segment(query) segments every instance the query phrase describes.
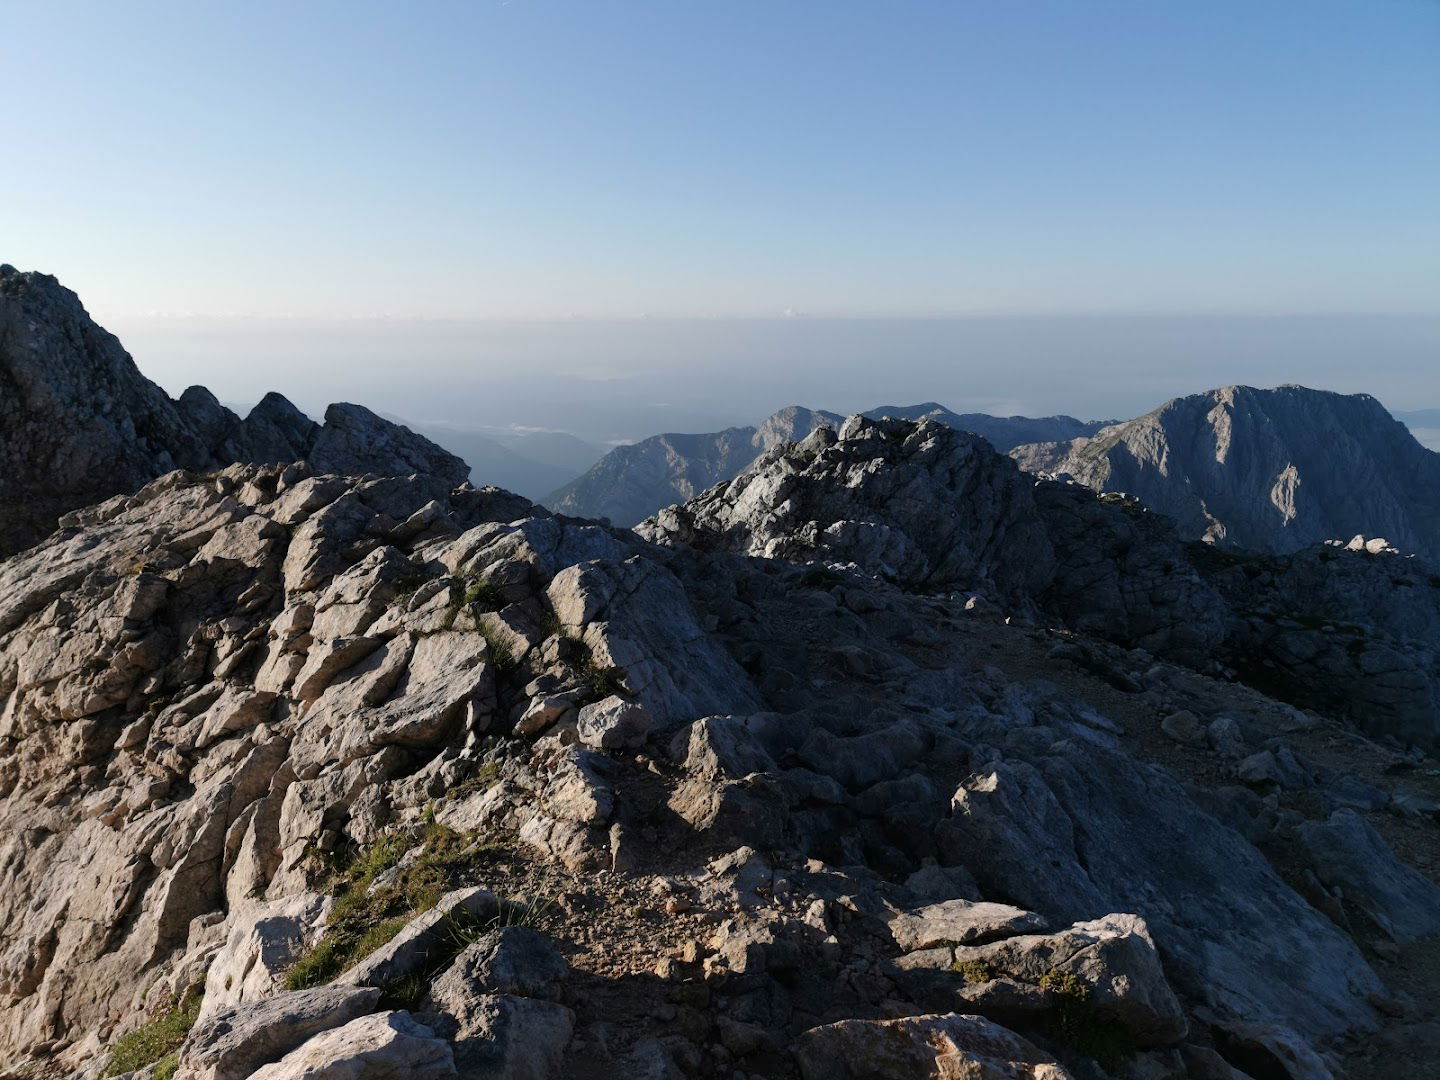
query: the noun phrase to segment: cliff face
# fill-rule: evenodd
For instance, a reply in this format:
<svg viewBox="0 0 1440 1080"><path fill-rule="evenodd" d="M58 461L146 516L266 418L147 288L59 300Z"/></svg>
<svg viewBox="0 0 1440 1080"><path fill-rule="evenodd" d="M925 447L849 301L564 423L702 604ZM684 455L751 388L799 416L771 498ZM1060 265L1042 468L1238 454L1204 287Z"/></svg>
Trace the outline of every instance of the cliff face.
<svg viewBox="0 0 1440 1080"><path fill-rule="evenodd" d="M463 462L424 439L355 405L332 405L323 425L314 423L278 394L270 394L243 420L224 407L203 387L191 387L176 401L143 376L117 339L92 321L75 295L49 276L0 265L0 556L30 545L50 531L61 513L137 490L153 478L177 468L210 471L235 462L289 462L313 457L327 469L351 473L424 471L460 483L466 478Z"/></svg>
<svg viewBox="0 0 1440 1080"><path fill-rule="evenodd" d="M1289 552L1333 538L1382 535L1403 550L1440 555L1440 456L1424 447L1373 398L1287 386L1269 390L1232 386L1172 400L1149 414L1073 441L1020 447L1012 455L1026 469L1068 475L1096 491L1127 492L1173 519L1183 536L1259 551Z"/></svg>

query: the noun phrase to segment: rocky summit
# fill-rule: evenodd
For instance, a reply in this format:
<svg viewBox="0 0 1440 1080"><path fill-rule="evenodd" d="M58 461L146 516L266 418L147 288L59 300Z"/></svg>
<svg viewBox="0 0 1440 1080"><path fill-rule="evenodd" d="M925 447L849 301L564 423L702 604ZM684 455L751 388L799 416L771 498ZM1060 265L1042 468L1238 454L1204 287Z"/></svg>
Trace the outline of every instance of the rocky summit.
<svg viewBox="0 0 1440 1080"><path fill-rule="evenodd" d="M516 496L434 474L343 476L313 463L176 471L68 517L58 533L0 564L0 1057L13 1077L299 1077L1173 1078L1421 1076L1440 1056L1440 917L1436 679L1440 578L1391 548L1321 546L1291 555L1239 555L1188 542L1141 503L1027 475L981 439L931 421L853 418L767 450L749 471L630 530L555 515Z"/></svg>
<svg viewBox="0 0 1440 1080"><path fill-rule="evenodd" d="M459 483L468 473L464 463L429 441L354 404L331 405L321 425L310 420L279 394L269 394L242 420L202 387L190 387L176 401L143 376L117 339L92 321L75 295L50 276L0 265L0 557L28 546L51 531L62 514L120 494L131 494L153 478L181 467L204 472L236 462L281 463L308 460L321 470L350 474L421 471Z"/></svg>
<svg viewBox="0 0 1440 1080"><path fill-rule="evenodd" d="M1173 519L1183 536L1248 550L1291 552L1334 538L1383 537L1403 550L1440 559L1440 455L1422 445L1370 395L1344 395L1290 385L1268 390L1231 386L1171 400L1147 415L1077 438L1018 447L1012 453L1028 470L1067 475L1097 491L1128 492Z"/></svg>

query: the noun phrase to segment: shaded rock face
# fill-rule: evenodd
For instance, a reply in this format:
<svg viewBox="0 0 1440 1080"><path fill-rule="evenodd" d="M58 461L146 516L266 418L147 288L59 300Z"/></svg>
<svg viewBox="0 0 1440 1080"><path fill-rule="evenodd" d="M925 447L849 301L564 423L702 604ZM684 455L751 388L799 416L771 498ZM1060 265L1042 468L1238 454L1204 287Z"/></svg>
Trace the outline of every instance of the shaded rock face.
<svg viewBox="0 0 1440 1080"><path fill-rule="evenodd" d="M1224 639L1224 606L1190 567L1179 544L1162 522L1143 520L1056 485L1038 485L980 438L932 421L871 420L853 416L837 433L823 428L798 445L773 449L737 480L643 523L637 531L651 539L771 558L853 564L907 588L974 591L1010 608L1051 607L1074 619L1078 627L1163 652L1182 650L1200 656Z"/></svg>
<svg viewBox="0 0 1440 1080"><path fill-rule="evenodd" d="M965 591L1028 617L1058 617L1075 630L1196 665L1221 665L1287 699L1351 717L1373 730L1430 745L1440 732L1440 579L1422 564L1393 554L1322 546L1288 556L1220 556L1206 547L1180 544L1169 521L1129 499L1093 496L1081 486L1026 476L979 438L930 421L870 420L853 416L837 433L823 428L800 443L774 448L737 479L640 524L637 533L661 543L793 561L852 565L909 589Z"/></svg>
<svg viewBox="0 0 1440 1080"><path fill-rule="evenodd" d="M1244 560L1201 565L1154 513L1024 475L979 439L932 422L854 420L768 452L754 470L633 532L555 516L513 495L423 475L343 478L296 465L172 473L81 512L42 545L0 562L0 1067L101 1068L117 1038L193 986L215 990L178 1054L183 1067L266 1075L769 1076L863 1075L1094 1076L1099 1050L1074 1034L1081 1019L1118 1034L1134 1076L1171 1076L1264 1053L1325 1068L1358 1036L1411 1032L1370 960L1431 933L1433 830L1409 827L1424 792L1399 788L1424 757L1374 744L1331 711L1306 715L1230 679L1216 664L1250 615L1233 597ZM1388 556L1325 549L1340 565L1336 597L1390 635L1428 633L1425 610L1381 599ZM340 940L357 905L376 901L385 933L306 990L283 991L298 952ZM1283 608L1329 567L1278 558L1244 590ZM1160 726L1185 706L1194 736L1179 745ZM1363 782L1318 755L1374 763ZM425 884L424 902L398 890L407 873Z"/></svg>
<svg viewBox="0 0 1440 1080"><path fill-rule="evenodd" d="M48 533L63 513L133 491L176 467L211 471L234 462L288 462L310 458L320 470L353 474L425 472L458 485L469 473L463 462L424 439L356 405L331 405L323 425L315 424L277 393L267 395L243 421L201 387L192 387L174 401L141 374L118 340L91 320L76 296L51 277L0 265L0 556L28 546Z"/></svg>
<svg viewBox="0 0 1440 1080"><path fill-rule="evenodd" d="M1092 436L1016 448L1012 454L1027 470L1067 475L1097 491L1133 493L1151 508L1172 518L1183 537L1260 551L1291 552L1333 538L1384 537L1404 551L1440 557L1440 456L1423 446L1373 398L1287 386L1267 390L1234 385L1172 400L1145 416L1105 428Z"/></svg>

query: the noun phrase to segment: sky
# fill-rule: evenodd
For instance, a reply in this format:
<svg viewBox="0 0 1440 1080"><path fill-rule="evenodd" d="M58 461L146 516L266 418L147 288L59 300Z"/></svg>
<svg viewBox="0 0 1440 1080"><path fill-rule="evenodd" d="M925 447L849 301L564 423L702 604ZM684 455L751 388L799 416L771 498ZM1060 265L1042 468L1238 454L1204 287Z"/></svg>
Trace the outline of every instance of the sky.
<svg viewBox="0 0 1440 1080"><path fill-rule="evenodd" d="M9 90L0 123L0 261L57 274L167 390L202 381L234 401L279 388L303 404L359 397L452 421L481 416L542 424L561 396L612 410L591 434L634 437L642 424L710 415L750 421L791 400L845 409L884 399L939 399L954 407L1119 415L1225 381L1298 382L1374 392L1397 409L1440 405L1440 3L1430 0L987 0L484 0L396 3L0 0L0 62Z"/></svg>

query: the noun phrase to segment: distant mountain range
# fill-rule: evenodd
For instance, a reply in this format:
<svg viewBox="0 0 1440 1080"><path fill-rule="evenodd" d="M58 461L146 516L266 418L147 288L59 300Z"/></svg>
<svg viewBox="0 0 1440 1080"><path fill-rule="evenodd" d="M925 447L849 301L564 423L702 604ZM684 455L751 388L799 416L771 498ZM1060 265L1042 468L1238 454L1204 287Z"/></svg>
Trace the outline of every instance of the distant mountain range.
<svg viewBox="0 0 1440 1080"><path fill-rule="evenodd" d="M667 433L613 449L588 471L542 501L554 511L580 517L605 518L618 525L632 526L666 506L690 499L707 488L737 477L765 451L784 442L800 440L820 426L837 427L844 420L839 414L789 405L755 426L738 427L707 434ZM934 402L908 406L882 406L863 413L868 418L929 419L982 436L1002 454L1023 443L1044 439L1061 440L1094 434L1110 421L1088 422L1065 416L1039 418L957 414Z"/></svg>
<svg viewBox="0 0 1440 1080"><path fill-rule="evenodd" d="M1227 546L1281 552L1358 534L1384 537L1406 551L1440 555L1440 458L1372 397L1286 386L1267 390L1235 385L1176 399L1135 420L1086 422L1067 416L1037 418L958 414L935 403L880 407L862 414L870 418L929 419L981 436L1028 471L1063 476L1100 492L1126 492L1173 519L1182 536ZM839 426L837 415L791 406L758 425L705 434L664 434L613 450L586 473L545 500L556 511L631 526L664 507L693 497L707 487L734 479L770 446L802 437L818 426ZM1440 410L1403 414L1421 432L1428 422L1440 427Z"/></svg>
<svg viewBox="0 0 1440 1080"><path fill-rule="evenodd" d="M836 414L791 406L773 414L757 426L736 427L708 434L663 434L614 448L584 474L542 501L556 512L579 517L606 518L619 525L632 526L667 505L686 500L717 483L733 479L767 449L784 442L800 440L820 426L835 426L843 419Z"/></svg>

